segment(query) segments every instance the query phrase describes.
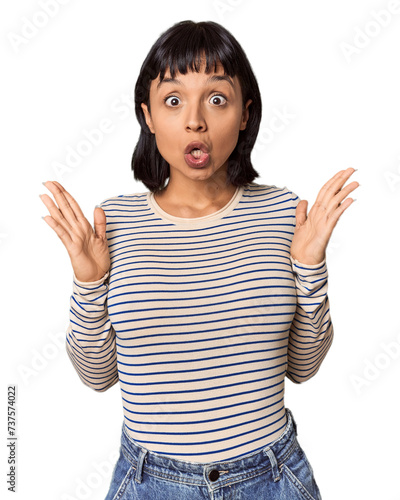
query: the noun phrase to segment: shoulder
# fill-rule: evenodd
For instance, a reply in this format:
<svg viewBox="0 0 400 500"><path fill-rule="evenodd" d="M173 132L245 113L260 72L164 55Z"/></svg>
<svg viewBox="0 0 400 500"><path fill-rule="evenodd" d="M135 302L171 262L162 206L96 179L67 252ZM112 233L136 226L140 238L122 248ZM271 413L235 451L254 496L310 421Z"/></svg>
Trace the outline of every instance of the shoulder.
<svg viewBox="0 0 400 500"><path fill-rule="evenodd" d="M279 203L288 203L292 205L296 206L299 200L299 198L294 192L290 190L285 186L281 187L274 185L260 184L253 182L245 185L243 195L244 199L245 199L263 202L263 201L267 201Z"/></svg>
<svg viewBox="0 0 400 500"><path fill-rule="evenodd" d="M130 208L139 207L146 204L149 191L145 191L143 192L134 193L128 194L124 194L112 196L104 199L99 203L99 206L106 211L110 211L120 209L125 209L129 210Z"/></svg>

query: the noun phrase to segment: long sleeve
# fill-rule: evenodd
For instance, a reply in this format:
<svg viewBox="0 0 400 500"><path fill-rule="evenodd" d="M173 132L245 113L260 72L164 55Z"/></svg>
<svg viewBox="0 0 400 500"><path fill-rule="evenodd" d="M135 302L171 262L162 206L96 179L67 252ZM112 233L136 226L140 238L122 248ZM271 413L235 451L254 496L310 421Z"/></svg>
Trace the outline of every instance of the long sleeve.
<svg viewBox="0 0 400 500"><path fill-rule="evenodd" d="M110 320L107 309L108 281L109 273L107 272L100 280L93 282L82 282L73 277L73 291L70 301L70 322L67 330L66 343L66 350L80 378L84 384L97 391L105 391L118 381L118 375L116 351L115 332Z"/></svg>
<svg viewBox="0 0 400 500"><path fill-rule="evenodd" d="M327 294L328 284L328 276L326 260L316 265L305 265L290 256L296 286L297 300L296 310L290 330L288 349L288 360L286 376L295 383L300 383L309 379L317 373L333 341L333 328L330 315L329 299Z"/></svg>

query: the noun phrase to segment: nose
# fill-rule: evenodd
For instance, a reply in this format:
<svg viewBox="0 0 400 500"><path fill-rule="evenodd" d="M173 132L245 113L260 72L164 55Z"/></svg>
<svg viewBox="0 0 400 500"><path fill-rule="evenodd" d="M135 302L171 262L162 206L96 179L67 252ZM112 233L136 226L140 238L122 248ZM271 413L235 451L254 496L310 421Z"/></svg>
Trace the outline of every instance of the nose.
<svg viewBox="0 0 400 500"><path fill-rule="evenodd" d="M188 106L187 110L186 121L186 131L205 131L207 127L206 122L202 108L200 104L193 104Z"/></svg>

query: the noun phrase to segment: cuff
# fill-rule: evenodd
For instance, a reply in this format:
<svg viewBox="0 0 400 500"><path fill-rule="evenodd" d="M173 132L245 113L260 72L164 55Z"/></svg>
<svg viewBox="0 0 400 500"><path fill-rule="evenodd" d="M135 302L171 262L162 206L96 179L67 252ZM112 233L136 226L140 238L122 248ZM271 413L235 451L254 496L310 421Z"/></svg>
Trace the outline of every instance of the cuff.
<svg viewBox="0 0 400 500"><path fill-rule="evenodd" d="M91 286L93 286L95 287L99 285L102 285L108 277L109 275L109 271L107 271L105 275L101 278L98 280L90 282L84 282L77 279L74 273L73 274L73 279L76 284L84 287L87 288Z"/></svg>
<svg viewBox="0 0 400 500"><path fill-rule="evenodd" d="M297 289L304 296L311 296L315 294L322 294L327 292L327 287L328 273L326 259L319 263L314 265L310 265L304 264L291 257L292 267Z"/></svg>
<svg viewBox="0 0 400 500"><path fill-rule="evenodd" d="M327 265L326 261L326 257L319 263L311 265L309 264L305 264L295 259L290 255L290 259L292 264L293 270L295 270L299 274L303 274L305 270L305 274L309 275L316 274L321 271L326 269Z"/></svg>

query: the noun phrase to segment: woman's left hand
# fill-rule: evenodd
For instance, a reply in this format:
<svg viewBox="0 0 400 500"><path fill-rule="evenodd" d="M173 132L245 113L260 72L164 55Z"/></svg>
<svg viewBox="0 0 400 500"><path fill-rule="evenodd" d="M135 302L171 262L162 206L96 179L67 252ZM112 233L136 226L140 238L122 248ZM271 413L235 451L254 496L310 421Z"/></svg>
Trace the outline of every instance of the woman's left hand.
<svg viewBox="0 0 400 500"><path fill-rule="evenodd" d="M302 199L298 204L296 210L296 225L291 246L291 257L304 264L309 265L318 264L324 260L326 255L325 251L333 230L342 213L353 203L354 199L350 198L345 199L348 195L358 187L359 183L355 181L343 188L344 184L355 171L353 167L339 172L326 183L321 189L315 202L307 217L307 211L308 201Z"/></svg>

